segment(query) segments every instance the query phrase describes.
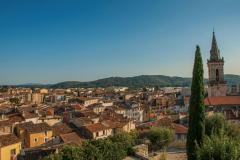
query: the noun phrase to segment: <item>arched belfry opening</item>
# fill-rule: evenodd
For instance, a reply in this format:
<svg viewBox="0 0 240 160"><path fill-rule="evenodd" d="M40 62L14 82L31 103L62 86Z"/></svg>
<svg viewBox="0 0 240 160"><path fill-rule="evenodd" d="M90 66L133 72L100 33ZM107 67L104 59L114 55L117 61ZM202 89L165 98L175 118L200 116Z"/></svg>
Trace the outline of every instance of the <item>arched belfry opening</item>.
<svg viewBox="0 0 240 160"><path fill-rule="evenodd" d="M216 69L216 81L219 82L219 71L220 70Z"/></svg>

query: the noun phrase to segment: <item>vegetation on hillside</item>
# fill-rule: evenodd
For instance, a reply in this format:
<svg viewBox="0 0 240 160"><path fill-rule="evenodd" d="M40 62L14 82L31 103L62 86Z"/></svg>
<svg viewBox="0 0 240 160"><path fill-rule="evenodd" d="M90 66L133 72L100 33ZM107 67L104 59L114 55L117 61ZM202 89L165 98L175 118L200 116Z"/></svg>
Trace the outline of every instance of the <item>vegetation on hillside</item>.
<svg viewBox="0 0 240 160"><path fill-rule="evenodd" d="M151 143L150 148L153 150L157 150L162 149L166 147L174 140L175 134L173 130L169 128L159 127L152 127L148 133L147 136Z"/></svg>
<svg viewBox="0 0 240 160"><path fill-rule="evenodd" d="M3 93L8 91L8 86L0 86L0 93Z"/></svg>
<svg viewBox="0 0 240 160"><path fill-rule="evenodd" d="M15 105L19 105L20 101L19 98L15 97L13 97L9 99L10 102Z"/></svg>
<svg viewBox="0 0 240 160"><path fill-rule="evenodd" d="M139 87L139 88L142 87L146 86L153 87L160 86L158 87L173 86L189 86L191 82L190 78L174 77L165 76L161 75L141 75L143 76L129 77L124 77L126 78L120 77L112 77L98 80L89 82L82 82L72 81L59 83L51 86L51 87L55 88L59 88L78 87L100 87L119 86L124 86L136 88Z"/></svg>
<svg viewBox="0 0 240 160"><path fill-rule="evenodd" d="M91 160L95 159L100 160L121 160L127 156L128 155L134 154L133 145L135 144L136 138L136 133L122 133L115 136L106 138L107 139L102 139L84 142L82 146L67 146L62 149L59 153L52 154L42 159L45 160Z"/></svg>
<svg viewBox="0 0 240 160"><path fill-rule="evenodd" d="M191 78L177 77L172 77L160 75L141 75L143 76L129 77L112 77L88 82L68 81L55 84L51 85L43 85L42 87L59 88L74 88L81 87L85 88L90 87L100 87L119 86L124 86L134 88L141 88L146 86L153 87L166 87L173 86L178 87L176 86L183 87L187 87L191 85ZM225 78L229 85L235 84L239 84L240 82L240 76L236 75L225 75ZM204 83L206 84L208 79L204 79ZM41 85L36 86L41 88L41 86Z"/></svg>
<svg viewBox="0 0 240 160"><path fill-rule="evenodd" d="M62 82L55 84L45 84L47 85L41 84L37 84L31 83L33 84L29 84L17 85L21 87L40 88L76 88L99 87L120 86L124 86L132 88L140 88L148 86L149 87L166 87L171 86L178 87L176 86L183 87L187 87L191 85L191 78L179 77L175 76L173 77L161 75L140 75L142 76L128 77L111 77L88 82L70 81ZM226 76L225 74L225 79L228 83L228 85L236 84L240 84L240 77L239 75L235 75L227 74ZM204 79L204 83L206 84L208 79Z"/></svg>
<svg viewBox="0 0 240 160"><path fill-rule="evenodd" d="M212 135L214 136L206 137L205 137L202 145L197 151L197 159L200 160L206 160L204 159L213 160L239 160L240 156L240 145L239 140L234 140L231 138L227 136L220 136Z"/></svg>
<svg viewBox="0 0 240 160"><path fill-rule="evenodd" d="M200 160L208 159L215 160L239 160L240 158L240 126L239 124L235 124L227 121L223 115L219 114L216 114L207 118L206 119L206 134L203 141L202 145L197 147L196 154L197 152L197 159Z"/></svg>
<svg viewBox="0 0 240 160"><path fill-rule="evenodd" d="M215 135L217 135L215 134L220 135L224 134L227 130L228 124L225 117L223 116L225 115L219 114L214 114L214 115L207 118L206 117L205 126L205 134L208 136Z"/></svg>

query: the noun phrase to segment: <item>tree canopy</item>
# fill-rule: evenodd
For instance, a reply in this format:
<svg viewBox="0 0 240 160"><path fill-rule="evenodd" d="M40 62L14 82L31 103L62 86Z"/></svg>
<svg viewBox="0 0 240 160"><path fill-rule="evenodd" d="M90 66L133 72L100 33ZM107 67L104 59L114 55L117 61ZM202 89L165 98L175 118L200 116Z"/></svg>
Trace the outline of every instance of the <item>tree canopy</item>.
<svg viewBox="0 0 240 160"><path fill-rule="evenodd" d="M205 125L205 131L206 135L210 136L214 134L221 135L223 135L226 131L227 125L228 125L225 117L223 116L225 115L219 114L215 114L211 116L206 118Z"/></svg>
<svg viewBox="0 0 240 160"><path fill-rule="evenodd" d="M201 145L205 132L205 117L204 96L204 80L203 75L204 71L203 70L203 66L200 48L198 45L196 48L194 65L193 69L193 73L191 89L191 94L189 108L189 127L187 137L187 151L188 159L190 160L194 160L196 159L196 155L197 145Z"/></svg>
<svg viewBox="0 0 240 160"><path fill-rule="evenodd" d="M173 130L169 128L161 127L152 127L149 132L147 136L151 143L152 147L152 149L161 149L168 146L170 142L172 142L174 139L174 135L175 135Z"/></svg>
<svg viewBox="0 0 240 160"><path fill-rule="evenodd" d="M135 136L137 136L133 133L120 133L122 134L118 134L115 136L104 139L89 141L84 142L82 146L78 147L74 146L66 146L58 153L53 154L46 157L42 160L121 160L127 156L127 155L132 154L133 149L132 147L135 143Z"/></svg>
<svg viewBox="0 0 240 160"><path fill-rule="evenodd" d="M206 136L203 141L202 146L197 149L197 159L200 160L239 160L240 158L240 142L238 138L238 140L234 140L231 138L227 136L212 135L211 137Z"/></svg>
<svg viewBox="0 0 240 160"><path fill-rule="evenodd" d="M14 104L17 105L21 102L20 101L19 98L15 97L11 98L10 97L9 101Z"/></svg>

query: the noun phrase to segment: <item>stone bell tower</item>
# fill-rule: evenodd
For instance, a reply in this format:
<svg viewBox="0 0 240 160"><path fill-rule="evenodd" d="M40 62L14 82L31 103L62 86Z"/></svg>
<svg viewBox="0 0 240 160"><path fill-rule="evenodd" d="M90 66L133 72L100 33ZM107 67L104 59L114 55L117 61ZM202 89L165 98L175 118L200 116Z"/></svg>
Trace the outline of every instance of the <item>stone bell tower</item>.
<svg viewBox="0 0 240 160"><path fill-rule="evenodd" d="M224 61L223 57L220 56L220 52L218 48L216 39L215 34L215 33L213 30L212 44L210 52L210 60L209 58L207 62L208 68L208 73L209 77L208 84L208 95L209 97L214 96L226 96L227 94L227 83L224 79Z"/></svg>

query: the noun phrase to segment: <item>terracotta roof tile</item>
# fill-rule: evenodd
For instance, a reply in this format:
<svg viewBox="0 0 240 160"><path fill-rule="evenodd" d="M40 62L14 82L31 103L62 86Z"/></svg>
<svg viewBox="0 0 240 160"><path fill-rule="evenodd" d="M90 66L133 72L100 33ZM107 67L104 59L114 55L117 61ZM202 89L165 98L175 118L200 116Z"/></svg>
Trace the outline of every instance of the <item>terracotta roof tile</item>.
<svg viewBox="0 0 240 160"><path fill-rule="evenodd" d="M74 119L73 118L72 123L77 127L79 127L91 124L93 124L93 122L90 118L86 117L82 117Z"/></svg>
<svg viewBox="0 0 240 160"><path fill-rule="evenodd" d="M73 132L70 133L65 134L61 134L60 136L61 138L64 143L73 143L79 145L81 145L84 140L85 139L81 139L83 138L79 137L77 133Z"/></svg>
<svg viewBox="0 0 240 160"><path fill-rule="evenodd" d="M168 117L163 117L165 118L162 118L156 121L157 122L153 122L154 124L152 125L156 126L167 127L171 126L171 125L173 121L173 119Z"/></svg>
<svg viewBox="0 0 240 160"><path fill-rule="evenodd" d="M207 106L222 105L239 105L240 103L240 96L220 96L218 97L209 97L205 98L204 103Z"/></svg>
<svg viewBox="0 0 240 160"><path fill-rule="evenodd" d="M174 123L172 123L173 127L173 128L175 131L175 133L187 134L188 130L188 128L180 124Z"/></svg>
<svg viewBox="0 0 240 160"><path fill-rule="evenodd" d="M57 135L70 133L74 130L72 128L67 125L67 124L64 123L59 125L53 126L53 133L55 137Z"/></svg>
<svg viewBox="0 0 240 160"><path fill-rule="evenodd" d="M0 138L0 146L2 147L6 146L20 142L22 141L13 134L8 134L6 135L1 135Z"/></svg>
<svg viewBox="0 0 240 160"><path fill-rule="evenodd" d="M38 114L29 112L24 112L23 117L26 119L36 118L39 117Z"/></svg>
<svg viewBox="0 0 240 160"><path fill-rule="evenodd" d="M37 133L47 131L52 130L52 126L51 128L47 123L44 122L44 123L33 124L32 122L26 122L28 123L24 123L17 125L19 127L26 130L27 131L31 133Z"/></svg>
<svg viewBox="0 0 240 160"><path fill-rule="evenodd" d="M14 116L10 116L8 117L10 122L15 123L24 121L24 118L20 115L12 115Z"/></svg>
<svg viewBox="0 0 240 160"><path fill-rule="evenodd" d="M108 127L100 123L94 123L96 124L91 124L84 127L91 132L96 132L108 129L111 127Z"/></svg>
<svg viewBox="0 0 240 160"><path fill-rule="evenodd" d="M124 127L127 123L126 122L122 122L109 120L105 120L101 122L102 124L108 127L113 129L114 128L120 128Z"/></svg>

